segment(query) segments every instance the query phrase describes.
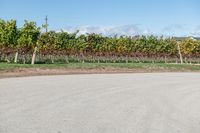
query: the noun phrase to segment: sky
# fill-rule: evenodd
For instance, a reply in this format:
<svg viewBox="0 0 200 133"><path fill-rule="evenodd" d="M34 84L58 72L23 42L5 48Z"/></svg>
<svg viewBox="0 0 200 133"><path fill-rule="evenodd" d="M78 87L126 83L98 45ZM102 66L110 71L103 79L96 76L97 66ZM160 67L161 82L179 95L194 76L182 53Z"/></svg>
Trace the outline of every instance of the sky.
<svg viewBox="0 0 200 133"><path fill-rule="evenodd" d="M111 35L115 34L124 35L149 35L151 34L161 36L161 35L168 36L200 36L200 0L0 0L0 18L5 20L16 19L19 27L23 25L25 19L28 20L37 22L38 26L41 26L45 21L45 16L48 15L49 29L58 31L62 29L62 30L66 31L71 32L78 30L82 33L101 33L105 35Z"/></svg>

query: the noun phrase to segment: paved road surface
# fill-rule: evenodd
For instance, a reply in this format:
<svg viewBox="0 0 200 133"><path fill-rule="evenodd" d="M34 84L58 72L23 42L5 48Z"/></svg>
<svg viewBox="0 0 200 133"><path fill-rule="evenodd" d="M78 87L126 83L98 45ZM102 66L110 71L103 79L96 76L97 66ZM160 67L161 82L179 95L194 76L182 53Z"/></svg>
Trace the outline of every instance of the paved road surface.
<svg viewBox="0 0 200 133"><path fill-rule="evenodd" d="M100 75L79 75L57 76L32 77L0 79L0 133L200 133L200 74L196 73L166 73L162 74L156 73L158 74L116 74L108 75L104 74Z"/></svg>

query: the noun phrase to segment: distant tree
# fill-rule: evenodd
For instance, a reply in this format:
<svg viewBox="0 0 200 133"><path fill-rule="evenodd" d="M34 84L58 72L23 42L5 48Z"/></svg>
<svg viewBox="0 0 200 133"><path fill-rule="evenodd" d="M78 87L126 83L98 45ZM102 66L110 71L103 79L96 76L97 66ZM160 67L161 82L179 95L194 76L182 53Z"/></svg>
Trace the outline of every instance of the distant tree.
<svg viewBox="0 0 200 133"><path fill-rule="evenodd" d="M33 54L31 64L34 64L35 60L35 58L37 50L37 41L40 34L40 29L41 28L37 27L36 22L30 22L26 20L25 21L25 22L24 26L20 29L18 43L20 47L23 51L22 52L24 55L27 52L33 51Z"/></svg>
<svg viewBox="0 0 200 133"><path fill-rule="evenodd" d="M50 32L41 33L41 34L38 40L38 44L40 53L45 55L54 54L54 52L56 48L55 39L56 41L56 34L58 34L54 31L48 31Z"/></svg>
<svg viewBox="0 0 200 133"><path fill-rule="evenodd" d="M199 41L189 38L186 39L182 41L181 40L180 48L185 57L191 58L193 55L199 55L200 51L200 46Z"/></svg>
<svg viewBox="0 0 200 133"><path fill-rule="evenodd" d="M16 24L16 20L5 21L1 20L0 21L0 46L3 51L0 51L6 53L11 53L15 50L17 46L18 32L17 26Z"/></svg>
<svg viewBox="0 0 200 133"><path fill-rule="evenodd" d="M6 46L4 42L5 38L4 40L5 36L5 32L6 22L5 21L0 19L0 54L2 54L4 50L4 49Z"/></svg>

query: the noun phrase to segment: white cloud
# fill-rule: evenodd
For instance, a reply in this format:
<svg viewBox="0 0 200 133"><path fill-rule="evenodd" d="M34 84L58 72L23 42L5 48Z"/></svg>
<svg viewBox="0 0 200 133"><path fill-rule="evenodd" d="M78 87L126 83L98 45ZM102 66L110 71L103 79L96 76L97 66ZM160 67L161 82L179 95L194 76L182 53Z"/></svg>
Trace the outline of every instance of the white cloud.
<svg viewBox="0 0 200 133"><path fill-rule="evenodd" d="M197 26L191 34L193 36L200 36L200 26Z"/></svg>
<svg viewBox="0 0 200 133"><path fill-rule="evenodd" d="M173 24L169 25L163 28L162 30L162 34L165 35L176 36L176 35L185 33L185 31L188 31L187 27L184 25L176 24Z"/></svg>
<svg viewBox="0 0 200 133"><path fill-rule="evenodd" d="M142 28L138 25L126 25L122 26L85 26L71 27L67 27L63 30L68 32L71 33L72 33L78 30L79 30L79 34L94 33L101 34L105 36L112 36L117 34L118 36L123 35L130 36L141 35L145 35L150 34L150 31L148 29L144 29Z"/></svg>
<svg viewBox="0 0 200 133"><path fill-rule="evenodd" d="M133 25L115 26L79 26L75 27L69 26L63 29L63 30L67 32L72 33L78 30L79 30L79 35L81 34L92 33L101 34L105 36L112 36L116 35L120 36L123 35L127 36L144 35L149 35L153 34L159 36L163 35L166 36L200 36L200 26L198 26L192 30L193 29L188 28L188 26L186 25L174 24L166 26L162 29L156 33L154 32L153 32L147 28L144 28L137 24Z"/></svg>

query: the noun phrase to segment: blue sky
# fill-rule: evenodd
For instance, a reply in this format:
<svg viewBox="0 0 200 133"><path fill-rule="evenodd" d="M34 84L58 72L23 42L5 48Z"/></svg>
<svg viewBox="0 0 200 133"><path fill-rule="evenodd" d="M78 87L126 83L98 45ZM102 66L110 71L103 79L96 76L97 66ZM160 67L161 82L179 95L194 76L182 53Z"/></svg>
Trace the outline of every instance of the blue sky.
<svg viewBox="0 0 200 133"><path fill-rule="evenodd" d="M50 27L49 28L53 30L58 30L63 29L67 31L72 32L78 29L83 33L88 32L93 32L107 34L112 34L114 33L131 35L140 34L146 34L184 36L189 35L200 36L200 16L199 18L200 10L200 0L0 0L0 18L8 20L9 19L17 19L19 26L23 25L24 19L36 21L39 26L44 22L45 15L48 15Z"/></svg>

